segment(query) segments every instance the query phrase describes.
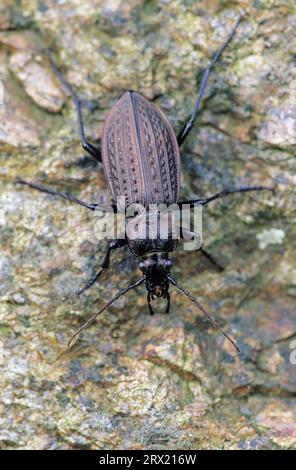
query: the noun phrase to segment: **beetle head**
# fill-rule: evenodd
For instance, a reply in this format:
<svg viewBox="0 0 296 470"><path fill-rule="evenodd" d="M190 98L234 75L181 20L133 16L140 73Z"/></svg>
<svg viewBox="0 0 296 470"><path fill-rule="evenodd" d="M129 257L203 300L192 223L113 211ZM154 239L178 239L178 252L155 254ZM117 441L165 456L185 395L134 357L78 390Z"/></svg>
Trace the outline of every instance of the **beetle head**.
<svg viewBox="0 0 296 470"><path fill-rule="evenodd" d="M168 292L169 286L169 282L168 277L172 264L171 260L170 260L165 256L161 253L155 254L149 256L139 263L139 268L143 273L145 277L147 291L151 294L152 298L157 297L166 297Z"/></svg>

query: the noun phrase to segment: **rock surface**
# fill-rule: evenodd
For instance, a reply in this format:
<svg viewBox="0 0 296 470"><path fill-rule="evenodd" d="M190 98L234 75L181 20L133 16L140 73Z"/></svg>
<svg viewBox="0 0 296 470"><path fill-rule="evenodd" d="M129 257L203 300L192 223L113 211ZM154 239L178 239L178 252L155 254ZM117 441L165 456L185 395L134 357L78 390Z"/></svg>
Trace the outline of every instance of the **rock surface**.
<svg viewBox="0 0 296 470"><path fill-rule="evenodd" d="M0 11L0 78L4 95L0 105L0 296L0 448L35 449L253 449L296 448L296 332L295 301L296 293L295 218L296 70L292 52L295 48L296 9L294 0L238 1L110 1L96 0L56 2L2 0ZM110 197L101 168L84 155L79 143L74 107L55 79L41 50L49 45L67 80L77 89L83 100L87 136L94 142L98 142L106 113L125 89L136 89L164 110L177 132L192 109L201 73L242 10L247 14L234 39L210 79L198 122L182 150L182 197L211 195L225 187L252 184L277 186L276 196L266 192L227 198L204 209L203 219L205 247L227 268L220 275L197 253L178 252L173 256L175 277L213 313L221 325L237 340L242 353L236 355L230 345L202 319L192 304L173 290L171 315L165 315L160 301L154 318L148 315L144 287L119 300L69 349L65 346L71 334L122 286L138 276L136 264L124 250L115 254L113 266L100 282L78 300L75 292L97 268L105 247L94 238L95 218L82 207L13 184L17 177L36 181L91 201L108 202Z"/></svg>

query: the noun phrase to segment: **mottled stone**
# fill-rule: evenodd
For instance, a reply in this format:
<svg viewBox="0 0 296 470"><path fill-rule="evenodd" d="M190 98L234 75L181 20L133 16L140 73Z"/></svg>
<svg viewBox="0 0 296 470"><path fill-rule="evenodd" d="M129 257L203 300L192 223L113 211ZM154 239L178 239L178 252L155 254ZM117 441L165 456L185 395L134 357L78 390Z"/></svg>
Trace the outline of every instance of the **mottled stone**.
<svg viewBox="0 0 296 470"><path fill-rule="evenodd" d="M267 430L267 436L271 438L277 445L294 449L296 444L296 423L295 402L288 401L286 403L280 400L272 399L268 404L264 406L257 415L256 420L258 424Z"/></svg>
<svg viewBox="0 0 296 470"><path fill-rule="evenodd" d="M296 145L296 105L290 105L285 107L272 109L267 113L266 119L263 123L261 128L259 132L259 138L265 143L275 146L279 147L284 148L291 146Z"/></svg>
<svg viewBox="0 0 296 470"><path fill-rule="evenodd" d="M38 131L34 123L30 120L26 118L20 113L16 112L12 109L6 109L0 112L0 117L2 114L2 118L0 124L0 145L3 149L7 148L9 151L12 146L16 149L24 147L37 147L40 143L38 136Z"/></svg>
<svg viewBox="0 0 296 470"><path fill-rule="evenodd" d="M259 248L263 250L269 245L283 244L282 243L285 237L285 233L283 229L279 229L273 228L271 229L266 229L262 231L263 232L257 234L256 238L258 239L259 244Z"/></svg>
<svg viewBox="0 0 296 470"><path fill-rule="evenodd" d="M10 26L10 13L8 9L5 5L1 5L0 8L0 29L8 29Z"/></svg>
<svg viewBox="0 0 296 470"><path fill-rule="evenodd" d="M41 107L51 112L58 112L61 108L64 102L61 88L53 77L49 70L39 63L32 61L32 57L30 53L24 52L19 52L12 55L10 62L10 67L17 77L22 83L27 94Z"/></svg>
<svg viewBox="0 0 296 470"><path fill-rule="evenodd" d="M2 0L0 10L0 126L0 448L9 449L295 449L296 337L295 300L296 291L295 210L295 67L292 52L295 48L295 0L255 2L206 1L192 2L162 0L158 2L87 0L83 2L29 1ZM166 315L164 302L154 302L155 316L148 315L144 285L118 300L67 350L70 335L118 291L140 275L136 263L125 248L113 254L111 268L79 299L75 293L99 267L106 245L96 239L95 230L99 220L93 213L70 202L15 185L17 177L33 180L92 202L109 203L111 198L101 167L86 156L79 143L75 109L51 71L42 48L51 47L54 58L82 100L86 136L97 145L107 113L126 89L136 90L162 108L177 133L192 110L203 69L231 29L242 9L246 12L244 20L209 81L196 126L181 150L181 198L204 197L228 187L256 184L276 187L275 195L269 191L233 196L214 202L203 210L203 245L225 268L221 274L199 253L178 251L173 257L173 275L192 292L239 345L241 352L236 354L231 344L204 319L200 311L178 291L171 288L171 313Z"/></svg>

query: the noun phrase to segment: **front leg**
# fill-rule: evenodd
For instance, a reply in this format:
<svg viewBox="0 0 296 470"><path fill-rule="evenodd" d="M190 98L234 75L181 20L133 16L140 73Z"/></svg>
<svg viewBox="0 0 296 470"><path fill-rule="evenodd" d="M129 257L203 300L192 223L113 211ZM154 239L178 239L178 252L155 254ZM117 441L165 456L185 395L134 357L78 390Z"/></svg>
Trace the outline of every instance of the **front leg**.
<svg viewBox="0 0 296 470"><path fill-rule="evenodd" d="M199 251L215 268L218 272L220 272L224 271L225 268L206 250L202 247L201 247Z"/></svg>
<svg viewBox="0 0 296 470"><path fill-rule="evenodd" d="M110 256L112 251L124 246L128 243L127 239L116 239L118 240L113 240L109 243L105 256L101 265L99 269L91 278L85 285L84 287L79 289L77 292L78 295L80 295L92 286L99 278L104 269L105 269L109 268L110 264Z"/></svg>
<svg viewBox="0 0 296 470"><path fill-rule="evenodd" d="M215 268L218 272L223 272L224 268L211 254L202 247L202 243L201 239L200 234L197 233L189 230L185 228L182 228L181 237L181 239L185 240L189 240L190 238L194 240L197 240L197 244L200 246L194 249L194 251L196 251L205 257Z"/></svg>

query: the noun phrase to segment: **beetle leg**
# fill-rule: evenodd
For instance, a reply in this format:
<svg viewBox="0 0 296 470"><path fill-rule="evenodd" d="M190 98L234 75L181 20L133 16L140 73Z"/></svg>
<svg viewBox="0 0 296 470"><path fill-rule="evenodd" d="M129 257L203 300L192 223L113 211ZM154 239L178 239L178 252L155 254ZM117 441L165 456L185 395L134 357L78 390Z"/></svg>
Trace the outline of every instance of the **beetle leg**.
<svg viewBox="0 0 296 470"><path fill-rule="evenodd" d="M207 198L203 198L191 200L183 201L179 201L178 204L180 206L183 204L189 204L193 206L196 205L201 205L203 206L217 199L222 198L226 196L238 193L241 193L253 191L259 191L266 190L271 191L275 194L275 188L271 187L263 186L255 186L251 187L242 187L234 189L228 189L226 188L220 192L215 194L214 195Z"/></svg>
<svg viewBox="0 0 296 470"><path fill-rule="evenodd" d="M78 296L80 295L92 286L98 279L100 275L104 268L101 266L99 269L90 279L85 285L83 288L81 288L76 292Z"/></svg>
<svg viewBox="0 0 296 470"><path fill-rule="evenodd" d="M185 235L190 236L194 239L196 239L200 246L194 249L199 252L211 262L219 272L223 271L224 267L217 262L213 256L200 245L201 241L200 239L200 235L197 233L189 230L185 228L182 228L181 237L181 239L187 239L183 236Z"/></svg>
<svg viewBox="0 0 296 470"><path fill-rule="evenodd" d="M58 196L64 199L69 200L89 209L94 211L99 205L100 204L91 204L81 200L74 196L66 192L60 192L47 188L35 183L31 183L23 180L22 179L18 179L15 183L26 185L41 192L43 192L52 195Z"/></svg>
<svg viewBox="0 0 296 470"><path fill-rule="evenodd" d="M196 119L201 101L205 90L208 79L213 68L232 39L239 24L243 16L240 16L237 21L234 27L229 35L227 39L220 48L214 55L212 59L205 70L203 74L199 90L192 114L188 121L178 135L177 139L179 147L181 147L192 128Z"/></svg>
<svg viewBox="0 0 296 470"><path fill-rule="evenodd" d="M60 71L52 59L51 54L49 49L45 49L45 52L48 58L51 68L65 90L71 97L74 103L76 110L78 122L80 138L83 149L87 151L96 161L101 162L101 155L100 150L95 147L85 139L84 128L82 113L81 108L81 103L79 97L69 83L67 83Z"/></svg>
<svg viewBox="0 0 296 470"><path fill-rule="evenodd" d="M207 251L201 247L199 251L208 261L210 261L213 266L220 272L224 271L224 267Z"/></svg>
<svg viewBox="0 0 296 470"><path fill-rule="evenodd" d="M112 240L109 244L105 256L101 265L99 269L91 278L85 285L82 289L81 287L77 292L78 295L80 295L88 289L97 281L101 274L104 269L109 268L110 264L110 257L111 251L112 251L118 248L122 247L128 243L129 242L125 239L120 239L116 240Z"/></svg>

